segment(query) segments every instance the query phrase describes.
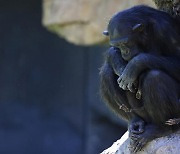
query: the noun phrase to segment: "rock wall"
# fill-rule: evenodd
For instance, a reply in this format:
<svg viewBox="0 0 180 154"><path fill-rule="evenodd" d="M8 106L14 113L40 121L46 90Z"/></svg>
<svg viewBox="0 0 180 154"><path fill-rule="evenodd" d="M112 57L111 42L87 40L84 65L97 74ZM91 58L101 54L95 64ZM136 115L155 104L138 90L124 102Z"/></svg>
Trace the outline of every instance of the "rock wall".
<svg viewBox="0 0 180 154"><path fill-rule="evenodd" d="M89 45L101 43L106 41L104 36L103 38L102 32L106 27L109 20L112 15L116 12L135 5L142 4L146 4L154 7L152 0L43 0L43 17L42 22L45 27L52 32L53 32L64 38L70 42L75 44L82 45Z"/></svg>

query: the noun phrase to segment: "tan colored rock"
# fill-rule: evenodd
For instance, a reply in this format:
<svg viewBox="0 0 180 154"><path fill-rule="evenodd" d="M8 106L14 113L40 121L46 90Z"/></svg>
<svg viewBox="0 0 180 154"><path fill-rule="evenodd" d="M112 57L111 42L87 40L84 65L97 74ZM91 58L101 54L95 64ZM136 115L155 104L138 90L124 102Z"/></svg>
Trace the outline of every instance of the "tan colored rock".
<svg viewBox="0 0 180 154"><path fill-rule="evenodd" d="M142 150L142 151L135 153L138 154L179 154L180 152L180 131L177 132L164 137L158 138L152 141L145 146ZM113 145L109 148L103 151L101 154L132 154L129 149L128 147L129 145L128 132L126 132L120 139L113 143Z"/></svg>
<svg viewBox="0 0 180 154"><path fill-rule="evenodd" d="M105 37L102 35L102 31L107 28L106 27L109 20L114 13L134 5L143 4L147 4L152 6L153 4L152 0L43 0L43 24L46 28L64 38L70 42L81 45L90 45L100 43L105 41Z"/></svg>

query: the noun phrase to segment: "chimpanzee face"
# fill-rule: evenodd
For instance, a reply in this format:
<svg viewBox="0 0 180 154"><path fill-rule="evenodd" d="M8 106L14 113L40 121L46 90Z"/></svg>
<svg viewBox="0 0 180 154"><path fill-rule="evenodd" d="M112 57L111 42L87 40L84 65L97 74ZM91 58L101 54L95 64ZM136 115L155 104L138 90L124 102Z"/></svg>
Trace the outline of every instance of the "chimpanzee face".
<svg viewBox="0 0 180 154"><path fill-rule="evenodd" d="M115 40L111 37L114 35L110 35L110 45L114 47L118 47L116 48L120 49L121 54L123 59L127 61L130 61L128 60L132 59L132 50L131 52L132 46L130 44L130 40L129 42L128 37L124 37L124 38L119 37Z"/></svg>
<svg viewBox="0 0 180 154"><path fill-rule="evenodd" d="M142 24L135 24L135 26L131 27L126 27L123 25L114 26L109 25L108 27L108 31L104 31L103 34L107 36L109 36L109 41L110 45L114 47L119 48L123 59L127 61L129 61L130 60L140 52L140 48L139 50L136 40L137 39L137 35L139 35L138 31L139 32L142 31Z"/></svg>
<svg viewBox="0 0 180 154"><path fill-rule="evenodd" d="M116 29L109 31L108 33L110 41L109 41L111 46L115 47L119 49L120 49L121 54L123 59L127 61L131 60L138 52L137 51L139 50L136 50L137 47L135 42L130 34L130 33L123 31L123 33L121 33Z"/></svg>

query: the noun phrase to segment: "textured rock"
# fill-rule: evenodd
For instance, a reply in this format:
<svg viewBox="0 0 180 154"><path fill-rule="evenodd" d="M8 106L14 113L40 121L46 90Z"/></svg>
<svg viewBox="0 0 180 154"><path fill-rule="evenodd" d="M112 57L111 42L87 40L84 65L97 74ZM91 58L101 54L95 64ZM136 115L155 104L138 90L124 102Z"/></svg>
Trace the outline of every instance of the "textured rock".
<svg viewBox="0 0 180 154"><path fill-rule="evenodd" d="M179 154L180 152L180 131L177 132L172 134L164 137L158 138L152 141L145 146L142 151L141 151L135 154ZM101 154L130 154L130 152L128 146L129 145L128 132L127 132L120 138L122 139L117 140L111 147L103 151Z"/></svg>
<svg viewBox="0 0 180 154"><path fill-rule="evenodd" d="M153 0L156 5L160 11L161 10L162 10L171 14L173 14L173 0Z"/></svg>
<svg viewBox="0 0 180 154"><path fill-rule="evenodd" d="M100 43L105 41L105 37L103 37L102 32L106 27L109 20L112 15L116 12L135 5L142 4L147 4L152 6L153 4L152 0L115 0L43 0L43 24L46 28L73 43L83 45L88 45Z"/></svg>

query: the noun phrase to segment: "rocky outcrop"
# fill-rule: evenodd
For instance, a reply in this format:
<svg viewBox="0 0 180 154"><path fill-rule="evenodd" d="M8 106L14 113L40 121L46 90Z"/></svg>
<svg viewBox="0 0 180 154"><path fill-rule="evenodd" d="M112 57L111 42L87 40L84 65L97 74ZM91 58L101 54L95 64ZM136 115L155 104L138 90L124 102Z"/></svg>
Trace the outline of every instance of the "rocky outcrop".
<svg viewBox="0 0 180 154"><path fill-rule="evenodd" d="M43 25L50 31L55 33L69 41L75 44L84 45L90 45L100 43L105 41L105 37L102 35L102 31L106 28L108 22L112 15L116 12L135 5L142 4L147 4L152 6L153 4L152 0L120 0L122 1L116 0L43 0Z"/></svg>
<svg viewBox="0 0 180 154"><path fill-rule="evenodd" d="M145 147L139 152L135 154L179 154L180 152L180 131L177 132L172 134L164 137L158 138L152 141L145 146ZM111 147L103 151L101 154L131 154L129 148L128 149L129 144L128 133L127 131L121 138L122 139L117 140Z"/></svg>

